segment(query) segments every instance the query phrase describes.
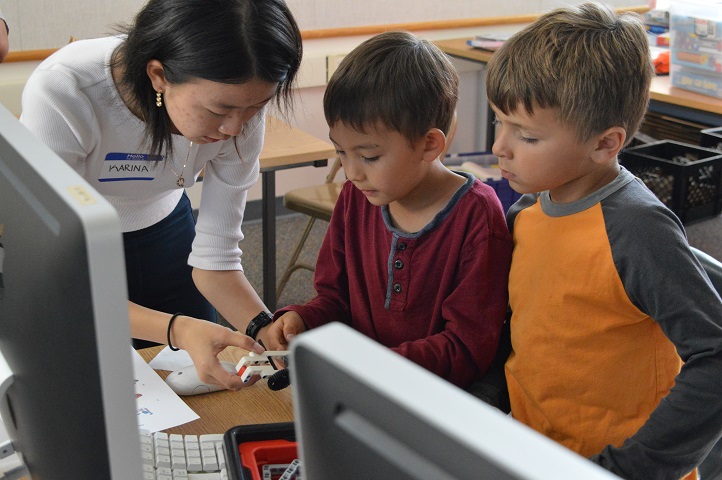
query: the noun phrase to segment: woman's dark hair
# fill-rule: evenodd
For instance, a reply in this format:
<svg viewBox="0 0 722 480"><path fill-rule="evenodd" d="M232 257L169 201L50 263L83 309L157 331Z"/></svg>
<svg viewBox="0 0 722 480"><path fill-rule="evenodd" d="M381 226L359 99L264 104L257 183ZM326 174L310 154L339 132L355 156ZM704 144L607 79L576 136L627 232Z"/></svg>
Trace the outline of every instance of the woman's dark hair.
<svg viewBox="0 0 722 480"><path fill-rule="evenodd" d="M146 124L146 138L150 140L152 153L161 154L165 145L170 150L172 143L171 122L166 109L156 107L156 93L146 72L147 63L155 58L163 65L166 80L170 83L181 84L197 78L229 84L239 84L254 79L279 84L275 101L282 112L291 108L292 92L302 56L302 42L300 32L294 18L283 0L150 0L138 14L133 24L120 28L127 36L115 53L112 63L123 71L118 87L130 101L132 108L140 112Z"/></svg>

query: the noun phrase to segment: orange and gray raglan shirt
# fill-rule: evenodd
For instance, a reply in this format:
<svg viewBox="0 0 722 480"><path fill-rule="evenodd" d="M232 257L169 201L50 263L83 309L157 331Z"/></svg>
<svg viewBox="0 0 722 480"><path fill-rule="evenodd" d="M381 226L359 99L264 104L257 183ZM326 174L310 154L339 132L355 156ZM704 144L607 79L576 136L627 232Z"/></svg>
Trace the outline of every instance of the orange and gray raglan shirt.
<svg viewBox="0 0 722 480"><path fill-rule="evenodd" d="M623 167L615 180L595 193L571 204L553 204L548 192L523 196L510 210L506 219L513 235L514 247L509 283L512 352L505 366L513 417L626 479L678 479L693 470L722 433L722 302L689 248L681 222L637 179Z"/></svg>

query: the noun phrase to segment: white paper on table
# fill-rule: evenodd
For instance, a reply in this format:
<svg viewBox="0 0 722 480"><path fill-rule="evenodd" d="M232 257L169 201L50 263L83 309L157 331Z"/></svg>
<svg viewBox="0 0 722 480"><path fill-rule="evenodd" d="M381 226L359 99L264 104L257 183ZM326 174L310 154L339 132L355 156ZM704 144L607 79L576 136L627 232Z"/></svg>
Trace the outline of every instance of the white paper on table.
<svg viewBox="0 0 722 480"><path fill-rule="evenodd" d="M139 429L155 432L177 426L200 418L165 382L141 356L136 351L132 349L138 423Z"/></svg>
<svg viewBox="0 0 722 480"><path fill-rule="evenodd" d="M4 422L0 416L0 443L2 443L10 438L4 424Z"/></svg>
<svg viewBox="0 0 722 480"><path fill-rule="evenodd" d="M153 369L162 370L174 371L193 364L194 363L187 351L181 349L176 351L171 350L167 345L148 363Z"/></svg>
<svg viewBox="0 0 722 480"><path fill-rule="evenodd" d="M13 469L21 465L21 461L17 453L11 455L0 460L0 477L8 473ZM1 417L0 419L0 444L8 440L9 440L9 436Z"/></svg>

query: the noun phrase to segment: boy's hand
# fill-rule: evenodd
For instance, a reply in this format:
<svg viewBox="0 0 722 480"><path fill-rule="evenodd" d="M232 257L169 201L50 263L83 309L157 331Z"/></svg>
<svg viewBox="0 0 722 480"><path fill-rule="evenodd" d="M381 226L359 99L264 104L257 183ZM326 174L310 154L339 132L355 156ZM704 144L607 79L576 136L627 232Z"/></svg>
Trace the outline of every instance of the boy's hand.
<svg viewBox="0 0 722 480"><path fill-rule="evenodd" d="M284 314L271 324L265 334L265 343L268 350L287 350L289 341L293 336L305 332L305 327L304 322L298 313L291 311Z"/></svg>

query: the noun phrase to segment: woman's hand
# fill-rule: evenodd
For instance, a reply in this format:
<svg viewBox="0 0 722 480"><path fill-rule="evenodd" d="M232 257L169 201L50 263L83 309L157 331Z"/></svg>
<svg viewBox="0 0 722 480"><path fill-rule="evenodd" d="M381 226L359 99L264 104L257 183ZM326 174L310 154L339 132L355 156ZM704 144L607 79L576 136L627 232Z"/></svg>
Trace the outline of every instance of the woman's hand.
<svg viewBox="0 0 722 480"><path fill-rule="evenodd" d="M255 383L260 377L254 376L246 383L242 382L241 377L224 369L216 356L228 346L234 346L257 353L265 352L263 347L256 342L252 338L223 326L210 322L186 316L178 316L173 324L171 334L171 341L174 346L186 350L192 358L200 380L205 383L211 383L221 385L230 390L236 391L245 386L249 386Z"/></svg>
<svg viewBox="0 0 722 480"><path fill-rule="evenodd" d="M270 350L287 350L290 341L292 337L305 331L305 326L303 321L299 314L293 311L289 311L282 315L269 326L265 332L262 330L259 335L263 337L264 345Z"/></svg>

